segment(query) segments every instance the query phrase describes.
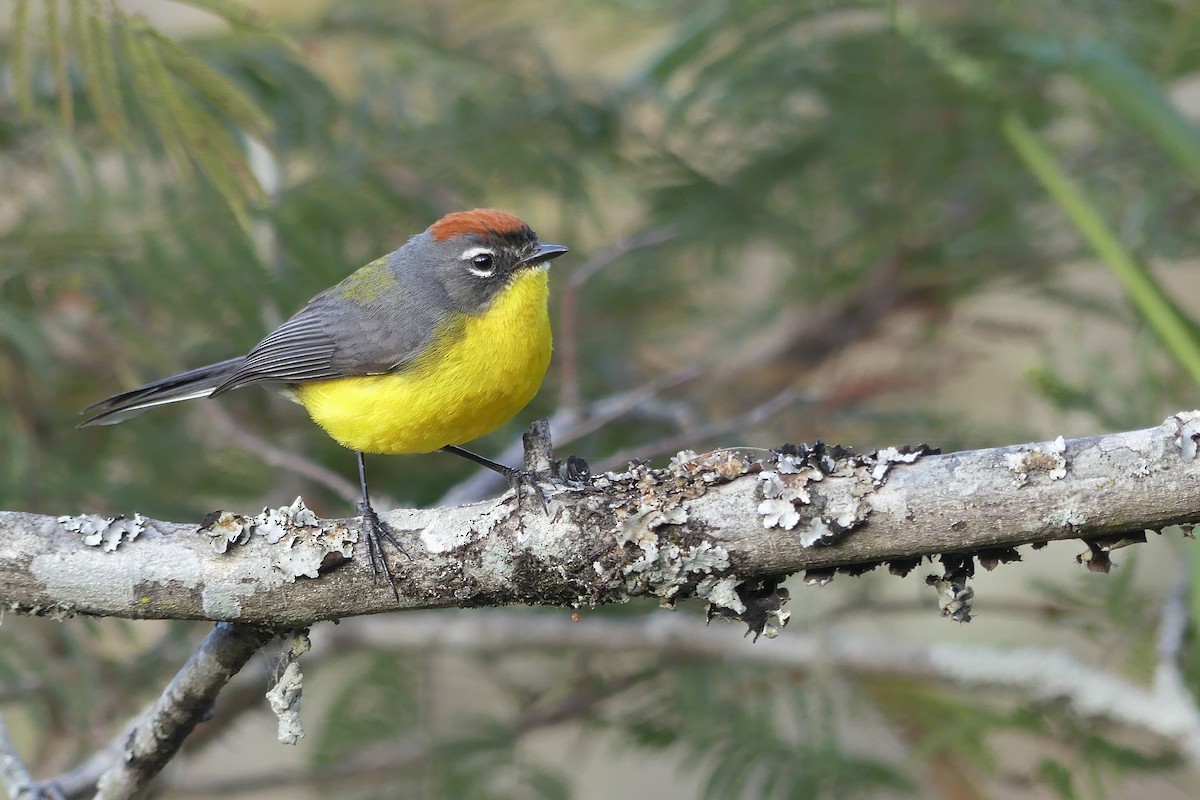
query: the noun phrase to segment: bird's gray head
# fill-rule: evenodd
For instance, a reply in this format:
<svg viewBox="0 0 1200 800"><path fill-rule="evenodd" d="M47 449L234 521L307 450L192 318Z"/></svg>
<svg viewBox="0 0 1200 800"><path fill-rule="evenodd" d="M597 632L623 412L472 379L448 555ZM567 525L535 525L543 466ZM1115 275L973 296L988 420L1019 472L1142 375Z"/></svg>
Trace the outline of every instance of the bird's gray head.
<svg viewBox="0 0 1200 800"><path fill-rule="evenodd" d="M446 215L397 251L392 266L407 274L403 277L410 286L439 287L444 296L429 301L469 314L482 312L497 294L524 270L545 269L549 261L566 252L566 247L554 244L541 244L532 229L517 216L491 209L475 209Z"/></svg>

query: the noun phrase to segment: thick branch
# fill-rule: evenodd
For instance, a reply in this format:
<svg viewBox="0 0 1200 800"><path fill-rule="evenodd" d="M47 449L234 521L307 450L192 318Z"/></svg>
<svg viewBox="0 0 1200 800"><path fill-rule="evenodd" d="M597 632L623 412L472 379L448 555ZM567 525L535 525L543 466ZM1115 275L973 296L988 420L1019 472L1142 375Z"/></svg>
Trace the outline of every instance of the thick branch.
<svg viewBox="0 0 1200 800"><path fill-rule="evenodd" d="M49 614L81 613L139 618L198 618L300 628L318 620L416 607L607 603L650 594L669 601L697 595L728 613L741 614L787 573L887 563L911 568L922 555L982 553L1002 560L1016 545L1079 537L1104 550L1101 539L1200 520L1199 412L1174 415L1157 428L1098 437L940 455L907 454L891 449L863 458L833 448L746 452L730 450L676 458L666 470L640 467L577 484L545 483L546 511L535 492L523 491L521 509L511 492L498 500L454 508L397 511L385 516L410 558L393 553L400 599L372 576L355 520L322 521L296 505L250 521L231 515L211 519L208 528L147 520L65 519L18 513L0 513L0 601L10 610Z"/></svg>

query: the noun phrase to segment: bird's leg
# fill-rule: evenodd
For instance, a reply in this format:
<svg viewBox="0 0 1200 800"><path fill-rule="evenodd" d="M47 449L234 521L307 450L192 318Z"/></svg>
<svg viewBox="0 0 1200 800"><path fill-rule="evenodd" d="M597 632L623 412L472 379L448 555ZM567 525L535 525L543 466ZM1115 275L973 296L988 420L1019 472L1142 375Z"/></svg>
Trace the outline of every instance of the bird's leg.
<svg viewBox="0 0 1200 800"><path fill-rule="evenodd" d="M500 474L506 478L514 490L518 506L520 508L522 496L522 486L527 485L533 488L541 502L544 512L548 515L549 511L547 498L535 475L529 471L511 468L482 456L454 445L443 446L442 451L460 456Z"/></svg>
<svg viewBox="0 0 1200 800"><path fill-rule="evenodd" d="M376 580L381 572L386 576L396 598L400 599L395 577L386 559L382 546L381 539L385 539L398 550L408 556L407 552L389 529L380 519L370 503L366 476L364 454L360 452L356 452L362 495L362 499L357 505L357 509L362 518L362 529L367 545L374 580Z"/></svg>

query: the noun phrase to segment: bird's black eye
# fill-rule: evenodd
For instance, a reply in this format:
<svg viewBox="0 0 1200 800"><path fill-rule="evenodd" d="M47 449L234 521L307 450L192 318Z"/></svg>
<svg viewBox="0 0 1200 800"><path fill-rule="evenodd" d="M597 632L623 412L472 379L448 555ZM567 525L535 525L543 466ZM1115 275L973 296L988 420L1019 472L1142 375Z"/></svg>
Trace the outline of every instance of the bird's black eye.
<svg viewBox="0 0 1200 800"><path fill-rule="evenodd" d="M480 277L490 277L495 272L495 256L492 250L480 247L469 249L462 253L461 257L467 264L467 269L473 274Z"/></svg>

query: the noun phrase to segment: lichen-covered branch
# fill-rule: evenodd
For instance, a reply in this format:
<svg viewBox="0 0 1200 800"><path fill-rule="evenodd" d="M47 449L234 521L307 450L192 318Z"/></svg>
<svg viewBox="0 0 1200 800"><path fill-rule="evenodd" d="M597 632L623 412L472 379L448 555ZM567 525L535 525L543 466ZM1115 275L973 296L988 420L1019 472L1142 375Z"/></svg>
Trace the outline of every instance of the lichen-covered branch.
<svg viewBox="0 0 1200 800"><path fill-rule="evenodd" d="M907 572L928 556L942 555L944 574L933 579L947 613L965 619L972 569L1018 558L1015 547L1058 539L1084 539L1089 568L1105 568L1109 549L1143 538L1145 531L1200 521L1200 411L1175 415L1156 428L1096 437L936 455L923 448L887 449L863 456L834 447L785 446L774 451L723 449L701 455L683 453L662 470L637 465L623 472L589 476L581 468L541 470L541 495L527 486L493 501L452 508L396 511L383 516L408 554L392 553L400 599L372 575L356 520L320 520L299 503L252 517L216 512L201 524L170 523L140 518L53 517L16 513L0 513L0 602L11 611L56 615L79 613L128 617L209 619L299 628L317 621L402 608L515 604L603 604L648 594L669 602L694 596L710 602L713 613L743 618L758 632L785 620L778 580L804 569L813 582L887 563L893 571ZM529 452L549 452L543 430Z"/></svg>

